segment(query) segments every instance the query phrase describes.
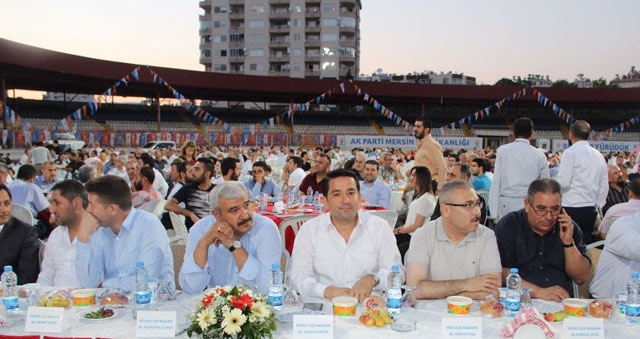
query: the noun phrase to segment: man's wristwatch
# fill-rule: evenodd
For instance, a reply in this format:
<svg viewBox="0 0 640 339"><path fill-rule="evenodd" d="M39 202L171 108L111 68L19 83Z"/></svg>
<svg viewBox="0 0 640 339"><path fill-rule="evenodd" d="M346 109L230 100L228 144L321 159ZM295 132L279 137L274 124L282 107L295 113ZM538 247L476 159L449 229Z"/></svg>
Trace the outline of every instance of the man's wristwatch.
<svg viewBox="0 0 640 339"><path fill-rule="evenodd" d="M380 282L381 281L372 274L369 274L370 277L372 277L375 283L374 287L378 286Z"/></svg>
<svg viewBox="0 0 640 339"><path fill-rule="evenodd" d="M242 245L240 241L234 241L232 245L227 249L231 252L232 252L237 249L242 247Z"/></svg>
<svg viewBox="0 0 640 339"><path fill-rule="evenodd" d="M575 245L575 241L573 239L572 242L569 244L568 245L563 243L564 244L562 244L564 248L569 248L574 246Z"/></svg>

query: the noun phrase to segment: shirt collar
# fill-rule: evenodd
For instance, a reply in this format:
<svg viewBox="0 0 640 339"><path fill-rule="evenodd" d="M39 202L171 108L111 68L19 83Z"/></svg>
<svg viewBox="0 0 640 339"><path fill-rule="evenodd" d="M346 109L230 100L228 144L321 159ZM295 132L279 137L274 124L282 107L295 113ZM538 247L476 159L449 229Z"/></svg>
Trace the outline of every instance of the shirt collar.
<svg viewBox="0 0 640 339"><path fill-rule="evenodd" d="M530 145L530 141L528 139L522 138L517 138L513 141L516 142L522 142L526 143Z"/></svg>
<svg viewBox="0 0 640 339"><path fill-rule="evenodd" d="M354 232L358 227L359 226L364 225L364 216L362 212L363 211L358 211L357 216L357 222L354 228ZM326 213L328 227L327 228L327 232L331 231L333 229L337 231L336 227L333 223L331 219L330 212Z"/></svg>
<svg viewBox="0 0 640 339"><path fill-rule="evenodd" d="M134 223L133 224L134 218L134 214L138 213L136 208L132 208L127 216L123 222L121 226L121 232L124 228L125 229L128 231L133 227Z"/></svg>
<svg viewBox="0 0 640 339"><path fill-rule="evenodd" d="M439 241L449 242L450 243L456 245L464 243L468 243L475 242L478 237L478 233L477 230L466 234L464 238L458 244L454 244L449 238L444 229L443 220L442 216L437 218L435 222L435 229L436 239ZM480 227L480 225L477 226Z"/></svg>

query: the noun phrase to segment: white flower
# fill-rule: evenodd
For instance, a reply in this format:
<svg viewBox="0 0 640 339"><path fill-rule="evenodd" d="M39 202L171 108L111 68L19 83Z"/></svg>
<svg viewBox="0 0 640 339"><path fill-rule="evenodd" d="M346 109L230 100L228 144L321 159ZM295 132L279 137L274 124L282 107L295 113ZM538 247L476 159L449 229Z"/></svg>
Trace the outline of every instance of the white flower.
<svg viewBox="0 0 640 339"><path fill-rule="evenodd" d="M229 285L225 285L223 288L224 291L228 293L231 292L231 291L233 287Z"/></svg>
<svg viewBox="0 0 640 339"><path fill-rule="evenodd" d="M252 314L254 315L261 320L268 317L270 314L270 310L268 306L263 302L258 302L254 304L254 305L251 309Z"/></svg>
<svg viewBox="0 0 640 339"><path fill-rule="evenodd" d="M222 308L222 313L225 314L229 313L231 309L230 308L228 305L224 305Z"/></svg>
<svg viewBox="0 0 640 339"><path fill-rule="evenodd" d="M204 308L199 314L198 312L197 318L198 324L203 331L205 331L210 325L214 325L217 321L213 310L208 309Z"/></svg>
<svg viewBox="0 0 640 339"><path fill-rule="evenodd" d="M246 322L247 318L240 309L235 309L230 312L223 314L224 318L221 324L225 333L229 335L235 335L241 331L241 326Z"/></svg>
<svg viewBox="0 0 640 339"><path fill-rule="evenodd" d="M249 289L244 292L244 293L253 299L253 291Z"/></svg>
<svg viewBox="0 0 640 339"><path fill-rule="evenodd" d="M256 322L256 318L253 314L249 316L249 321L250 323L254 323Z"/></svg>

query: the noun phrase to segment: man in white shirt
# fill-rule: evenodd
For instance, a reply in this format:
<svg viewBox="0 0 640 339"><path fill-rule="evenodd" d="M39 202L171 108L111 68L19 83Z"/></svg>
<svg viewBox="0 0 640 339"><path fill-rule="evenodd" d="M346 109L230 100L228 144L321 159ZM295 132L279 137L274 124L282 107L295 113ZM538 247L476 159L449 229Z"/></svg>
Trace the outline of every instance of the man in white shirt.
<svg viewBox="0 0 640 339"><path fill-rule="evenodd" d="M117 176L125 180L128 180L128 176L125 168L124 165L126 161L126 157L124 156L115 157L115 158L113 162L114 166L109 170L107 174Z"/></svg>
<svg viewBox="0 0 640 339"><path fill-rule="evenodd" d="M589 145L588 141L591 131L589 123L583 120L578 120L570 126L569 137L572 146L562 153L557 181L561 185L563 192L562 205L567 213L580 227L583 232L585 244L590 244L595 240L592 234L597 215L596 209L605 205L609 189L607 164L601 153Z"/></svg>
<svg viewBox="0 0 640 339"><path fill-rule="evenodd" d="M168 184L164 179L163 174L154 167L154 161L148 153L142 153L138 161L140 168L144 167L148 167L154 170L155 175L153 185L153 189L158 192L159 192L161 197L167 196L168 188Z"/></svg>
<svg viewBox="0 0 640 339"><path fill-rule="evenodd" d="M30 150L31 156L32 164L36 169L36 170L40 171L44 163L52 160L51 158L50 151L45 147L44 147L42 142L36 142L34 148Z"/></svg>
<svg viewBox="0 0 640 339"><path fill-rule="evenodd" d="M286 169L289 174L287 187L291 188L298 189L303 180L305 176L305 171L301 168L303 163L301 158L296 156L290 156L287 160L286 165Z"/></svg>
<svg viewBox="0 0 640 339"><path fill-rule="evenodd" d="M599 226L598 231L601 235L604 238L616 220L621 217L630 215L640 211L640 177L632 180L629 186L629 201L624 203L617 204L611 207L606 213Z"/></svg>
<svg viewBox="0 0 640 339"><path fill-rule="evenodd" d="M296 289L305 297L310 297L331 299L337 296L351 296L361 300L370 295L374 288L386 289L388 275L393 265L402 266L394 235L386 222L381 218L359 210L360 195L358 182L353 172L341 169L337 169L327 174L323 184L323 191L329 211L304 223L297 234L292 255L289 276Z"/></svg>
<svg viewBox="0 0 640 339"><path fill-rule="evenodd" d="M497 297L501 286L501 274L502 268L496 238L492 230L479 223L483 206L470 183L462 180L456 180L444 184L441 189L440 200L441 217L424 225L413 234L406 260L407 270L407 284L417 286L413 294L420 299L438 299L453 295L463 295L476 299L481 299L491 294Z"/></svg>
<svg viewBox="0 0 640 339"><path fill-rule="evenodd" d="M591 283L590 287L590 291L594 298L611 299L617 297L617 293L621 291L626 291L627 283L632 273L640 271L640 251L638 251L638 243L640 243L640 212L636 212L635 214L617 219L613 224L606 238L604 249L600 257L594 278Z"/></svg>
<svg viewBox="0 0 640 339"><path fill-rule="evenodd" d="M52 189L50 209L56 219L59 226L52 231L47 241L44 251L44 258L37 282L43 285L68 288L74 288L81 287L76 275L75 265L77 241L76 236L79 226L88 203L86 191L81 183L75 180L66 180L55 185Z"/></svg>
<svg viewBox="0 0 640 339"><path fill-rule="evenodd" d="M49 203L45 197L43 191L34 183L35 181L36 169L31 165L22 165L18 171L16 180L12 181L8 186L12 193L12 203L28 208L31 212L34 219L38 213L48 208Z"/></svg>
<svg viewBox="0 0 640 339"><path fill-rule="evenodd" d="M498 148L488 203L490 215L499 219L510 212L523 208L527 190L531 182L539 178L549 178L548 162L544 153L530 144L530 140L534 137L533 124L532 120L528 118L519 118L514 121L513 128L513 136L516 141Z"/></svg>

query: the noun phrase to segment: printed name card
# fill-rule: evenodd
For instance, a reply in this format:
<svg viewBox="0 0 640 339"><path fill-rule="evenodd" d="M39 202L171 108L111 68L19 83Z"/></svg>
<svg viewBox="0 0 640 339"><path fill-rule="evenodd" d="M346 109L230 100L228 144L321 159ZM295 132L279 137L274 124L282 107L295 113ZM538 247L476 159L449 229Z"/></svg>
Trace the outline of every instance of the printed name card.
<svg viewBox="0 0 640 339"><path fill-rule="evenodd" d="M62 323L64 312L64 308L58 307L29 307L27 311L27 315L25 323L25 332L39 332L62 333Z"/></svg>
<svg viewBox="0 0 640 339"><path fill-rule="evenodd" d="M599 338L604 339L604 324L603 319L593 318L576 318L566 317L563 322L563 338Z"/></svg>
<svg viewBox="0 0 640 339"><path fill-rule="evenodd" d="M293 339L307 339L312 338L316 339L320 338L325 339L333 339L333 315L294 315L293 320Z"/></svg>
<svg viewBox="0 0 640 339"><path fill-rule="evenodd" d="M443 338L458 338L462 337L469 338L482 338L482 318L462 317L457 317L455 318L442 318L441 323L441 332Z"/></svg>
<svg viewBox="0 0 640 339"><path fill-rule="evenodd" d="M138 311L137 314L136 333L136 337L175 337L176 333L176 311Z"/></svg>

